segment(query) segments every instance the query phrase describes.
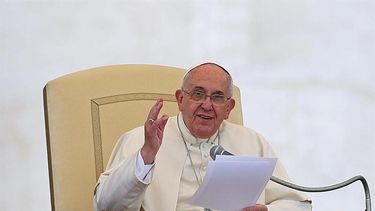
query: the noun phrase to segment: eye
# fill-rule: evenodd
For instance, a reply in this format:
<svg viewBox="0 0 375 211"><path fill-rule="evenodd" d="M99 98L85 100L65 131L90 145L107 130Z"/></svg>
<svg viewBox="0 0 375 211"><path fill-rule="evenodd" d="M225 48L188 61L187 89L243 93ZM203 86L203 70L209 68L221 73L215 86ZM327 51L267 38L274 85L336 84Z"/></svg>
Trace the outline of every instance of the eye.
<svg viewBox="0 0 375 211"><path fill-rule="evenodd" d="M199 99L204 97L205 95L205 93L201 91L195 91L194 90L193 95L195 98L199 98Z"/></svg>
<svg viewBox="0 0 375 211"><path fill-rule="evenodd" d="M212 100L216 102L223 102L225 97L224 96L224 95L215 94L211 96Z"/></svg>

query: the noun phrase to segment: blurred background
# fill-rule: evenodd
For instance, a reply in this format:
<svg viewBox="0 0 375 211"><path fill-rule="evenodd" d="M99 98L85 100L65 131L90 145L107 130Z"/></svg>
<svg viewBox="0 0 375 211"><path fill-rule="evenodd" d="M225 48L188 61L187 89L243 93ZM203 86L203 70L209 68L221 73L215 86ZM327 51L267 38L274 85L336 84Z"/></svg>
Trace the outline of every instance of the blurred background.
<svg viewBox="0 0 375 211"><path fill-rule="evenodd" d="M307 186L321 186L339 182L359 174L366 177L374 194L375 188L375 171L372 153L375 151L375 0L272 0L200 1L146 1L142 0L126 1L82 1L46 0L10 1L0 0L0 159L2 187L0 191L0 210L50 210L50 204L42 93L43 86L50 80L69 73L97 66L135 63L156 64L188 68L197 63L209 59L221 64L232 73L235 83L241 88L245 125L261 132L273 146L294 182ZM329 193L311 194L314 211L340 210L364 210L364 196L360 182L346 188Z"/></svg>

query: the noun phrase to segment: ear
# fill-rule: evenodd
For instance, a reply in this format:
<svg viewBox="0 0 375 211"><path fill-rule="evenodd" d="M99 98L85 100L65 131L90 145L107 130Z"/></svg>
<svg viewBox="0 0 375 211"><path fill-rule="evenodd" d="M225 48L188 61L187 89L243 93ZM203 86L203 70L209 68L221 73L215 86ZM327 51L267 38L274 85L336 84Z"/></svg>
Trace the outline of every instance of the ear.
<svg viewBox="0 0 375 211"><path fill-rule="evenodd" d="M177 89L179 90L176 90L175 95L177 102L179 110L180 111L182 111L182 104L183 98L183 94L181 89Z"/></svg>
<svg viewBox="0 0 375 211"><path fill-rule="evenodd" d="M232 111L235 106L235 101L232 97L228 102L228 104L226 106L226 110L225 117L223 118L228 119L229 117L229 115L231 111Z"/></svg>

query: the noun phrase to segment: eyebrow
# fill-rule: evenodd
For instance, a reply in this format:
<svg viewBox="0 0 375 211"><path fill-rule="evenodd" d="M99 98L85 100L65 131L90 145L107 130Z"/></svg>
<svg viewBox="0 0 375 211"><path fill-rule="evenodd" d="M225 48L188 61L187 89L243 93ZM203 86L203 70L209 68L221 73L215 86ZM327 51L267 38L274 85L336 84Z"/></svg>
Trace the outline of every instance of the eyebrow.
<svg viewBox="0 0 375 211"><path fill-rule="evenodd" d="M194 90L201 90L205 91L205 89L203 87L197 86L192 89Z"/></svg>
<svg viewBox="0 0 375 211"><path fill-rule="evenodd" d="M206 89L202 87L198 86L197 86L193 88L193 91L201 91L201 90L205 92L206 92ZM217 94L224 95L224 92L219 90L216 91L215 90L212 94L211 92L211 96L213 94Z"/></svg>

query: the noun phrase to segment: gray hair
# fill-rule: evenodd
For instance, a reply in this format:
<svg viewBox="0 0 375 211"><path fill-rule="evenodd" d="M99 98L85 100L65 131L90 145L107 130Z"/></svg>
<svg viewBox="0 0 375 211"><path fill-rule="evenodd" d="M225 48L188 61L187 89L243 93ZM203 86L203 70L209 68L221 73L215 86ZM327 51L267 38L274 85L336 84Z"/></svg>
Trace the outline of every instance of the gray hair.
<svg viewBox="0 0 375 211"><path fill-rule="evenodd" d="M183 89L187 88L185 87L187 82L190 78L192 70L193 70L204 65L211 64L209 65L214 65L218 67L224 71L226 73L228 81L229 81L229 97L232 97L233 93L233 80L229 72L223 67L213 62L206 62L197 65L189 69L185 74L183 78L182 85L182 89Z"/></svg>

